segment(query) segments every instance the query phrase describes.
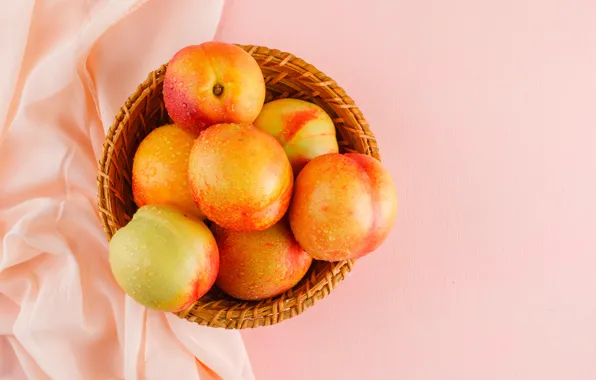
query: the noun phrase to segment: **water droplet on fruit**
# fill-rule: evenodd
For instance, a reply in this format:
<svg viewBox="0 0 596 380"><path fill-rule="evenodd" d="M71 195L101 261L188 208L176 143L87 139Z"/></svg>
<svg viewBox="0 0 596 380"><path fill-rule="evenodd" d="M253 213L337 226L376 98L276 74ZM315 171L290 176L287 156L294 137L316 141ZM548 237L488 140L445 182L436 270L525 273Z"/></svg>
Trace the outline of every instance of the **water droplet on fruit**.
<svg viewBox="0 0 596 380"><path fill-rule="evenodd" d="M190 112L186 112L186 115L189 116L190 116Z"/></svg>
<svg viewBox="0 0 596 380"><path fill-rule="evenodd" d="M189 106L185 103L182 104L183 108L187 108Z"/></svg>

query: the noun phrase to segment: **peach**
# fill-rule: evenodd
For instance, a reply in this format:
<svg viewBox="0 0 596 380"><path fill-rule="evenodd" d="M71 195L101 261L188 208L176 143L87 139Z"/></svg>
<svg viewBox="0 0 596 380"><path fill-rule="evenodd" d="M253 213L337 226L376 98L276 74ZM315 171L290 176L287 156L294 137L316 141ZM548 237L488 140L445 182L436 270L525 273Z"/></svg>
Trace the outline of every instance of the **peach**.
<svg viewBox="0 0 596 380"><path fill-rule="evenodd" d="M293 199L289 212L291 228L297 240L306 251L316 259L328 261L337 261L362 257L377 249L387 237L393 227L397 211L397 197L394 183L389 173L378 160L363 154L345 154L331 153L314 158L305 166L296 179Z"/></svg>
<svg viewBox="0 0 596 380"><path fill-rule="evenodd" d="M286 98L272 101L264 105L258 117L254 122L254 126L272 135L282 144L296 175L312 159L322 154L338 152L338 146L335 127L329 115L320 107L315 104L302 100Z"/></svg>
<svg viewBox="0 0 596 380"><path fill-rule="evenodd" d="M286 217L268 229L262 231L242 232L230 231L216 225L212 228L220 251L220 270L215 284L224 292L236 298L244 300L260 300L276 296L290 289L300 281L309 269L313 258L305 252L296 241L293 236Z"/></svg>
<svg viewBox="0 0 596 380"><path fill-rule="evenodd" d="M139 208L130 222L115 233L109 244L109 262L116 281L125 293L142 305L155 310L173 312L182 310L188 307L210 290L215 282L219 268L219 256L217 244L209 228L199 219L184 214L177 208L167 205L149 205Z"/></svg>
<svg viewBox="0 0 596 380"><path fill-rule="evenodd" d="M217 124L203 131L196 140L190 154L189 163L189 172L190 188L196 203L206 217L224 228L237 231L263 230L275 224L286 212L290 201L293 187L293 175L291 166L280 144L271 136L250 125L238 124Z"/></svg>
<svg viewBox="0 0 596 380"><path fill-rule="evenodd" d="M194 216L202 219L203 215L195 204L188 183L188 159L195 137L190 133L179 128L175 125L167 125L155 129L142 140L134 156L132 172L132 186L134 202L140 207L150 204L167 204L178 207L183 211Z"/></svg>
<svg viewBox="0 0 596 380"><path fill-rule="evenodd" d="M224 42L210 41L197 45L187 46L176 53L169 62L164 78L163 95L165 107L172 120L181 127L196 135L211 125L219 123L253 123L261 110L265 97L265 85L263 75L258 64L252 56L238 46Z"/></svg>

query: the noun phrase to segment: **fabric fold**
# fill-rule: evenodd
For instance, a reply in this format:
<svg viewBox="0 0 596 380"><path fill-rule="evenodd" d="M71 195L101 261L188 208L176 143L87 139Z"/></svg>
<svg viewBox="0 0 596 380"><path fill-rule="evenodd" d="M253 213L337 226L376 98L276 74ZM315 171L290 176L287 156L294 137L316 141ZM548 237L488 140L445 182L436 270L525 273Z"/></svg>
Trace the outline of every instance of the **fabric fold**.
<svg viewBox="0 0 596 380"><path fill-rule="evenodd" d="M186 45L212 39L218 24L223 4L222 0L92 0L39 0L14 2L4 7L0 32L4 56L0 86L0 232L0 378L22 379L164 379L177 374L183 379L254 379L240 333L204 328L178 319L174 316L147 310L126 296L113 280L108 261L107 241L100 224L96 203L96 171L104 136L118 108L149 72L169 59L174 52Z"/></svg>

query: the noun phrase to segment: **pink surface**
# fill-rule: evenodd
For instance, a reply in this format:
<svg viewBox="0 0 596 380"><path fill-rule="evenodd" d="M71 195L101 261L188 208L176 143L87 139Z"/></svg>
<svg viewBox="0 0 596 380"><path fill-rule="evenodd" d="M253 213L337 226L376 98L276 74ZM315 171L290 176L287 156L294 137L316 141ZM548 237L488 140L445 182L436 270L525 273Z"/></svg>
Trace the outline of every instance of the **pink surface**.
<svg viewBox="0 0 596 380"><path fill-rule="evenodd" d="M492 2L468 0L372 1L308 0L297 2L229 0L218 36L220 40L267 45L296 53L334 77L360 105L377 136L384 162L398 184L400 211L394 234L380 250L359 262L353 274L329 297L299 317L276 326L243 332L257 379L412 379L417 380L596 379L596 275L596 159L596 5L593 1L533 0ZM0 69L0 378L21 379L210 378L195 356L227 380L253 378L238 333L198 327L145 309L126 298L111 279L106 264L107 246L97 218L95 202L95 169L104 134L118 106L145 76L181 46L211 38L219 15L218 1L196 0L37 0L21 0L4 7L0 15L0 46L5 54Z"/></svg>
<svg viewBox="0 0 596 380"><path fill-rule="evenodd" d="M401 207L394 233L382 248L356 265L354 273L332 295L301 316L273 327L242 332L258 379L406 379L411 380L596 379L596 159L596 5L593 1L535 0L476 1L472 0L371 1L305 0L298 2L228 0L217 39L265 45L289 51L311 62L336 79L360 105L375 132L385 164L396 180Z"/></svg>

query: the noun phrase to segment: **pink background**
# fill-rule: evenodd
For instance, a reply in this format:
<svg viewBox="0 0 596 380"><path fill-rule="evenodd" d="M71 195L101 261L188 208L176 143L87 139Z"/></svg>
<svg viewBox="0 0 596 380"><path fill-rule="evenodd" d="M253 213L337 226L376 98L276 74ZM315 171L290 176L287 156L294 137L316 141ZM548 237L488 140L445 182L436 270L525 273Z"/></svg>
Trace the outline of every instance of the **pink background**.
<svg viewBox="0 0 596 380"><path fill-rule="evenodd" d="M224 41L258 44L289 51L311 62L338 81L359 104L375 132L385 164L396 180L401 207L394 233L380 250L358 263L352 276L327 298L301 316L277 326L242 332L258 379L500 379L596 379L596 3L592 0L512 0L490 1L464 0L369 0L233 1L227 2L217 38Z"/></svg>

